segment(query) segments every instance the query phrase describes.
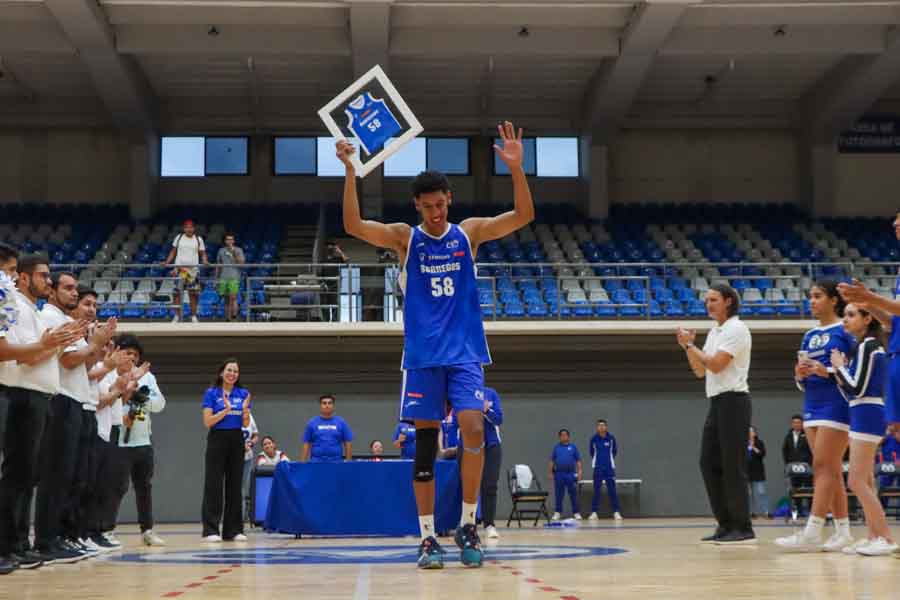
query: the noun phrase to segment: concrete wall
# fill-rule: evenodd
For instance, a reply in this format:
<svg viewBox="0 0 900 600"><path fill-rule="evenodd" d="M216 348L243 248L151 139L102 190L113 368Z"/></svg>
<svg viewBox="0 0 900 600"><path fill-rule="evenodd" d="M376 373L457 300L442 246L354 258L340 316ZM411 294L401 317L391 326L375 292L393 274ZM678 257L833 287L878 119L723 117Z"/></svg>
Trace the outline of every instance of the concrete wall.
<svg viewBox="0 0 900 600"><path fill-rule="evenodd" d="M836 158L835 186L836 200L834 210L837 216L892 216L900 207L900 200L897 199L896 190L900 188L900 154L839 154Z"/></svg>

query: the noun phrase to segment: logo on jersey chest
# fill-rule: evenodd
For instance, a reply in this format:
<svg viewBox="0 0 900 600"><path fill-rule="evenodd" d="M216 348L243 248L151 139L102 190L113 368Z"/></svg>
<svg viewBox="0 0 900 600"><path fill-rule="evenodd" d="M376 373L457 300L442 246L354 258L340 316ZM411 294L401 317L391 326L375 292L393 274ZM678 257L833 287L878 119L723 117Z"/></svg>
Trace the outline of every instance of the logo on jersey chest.
<svg viewBox="0 0 900 600"><path fill-rule="evenodd" d="M808 350L815 350L826 347L830 340L831 336L828 332L823 334L818 334L811 337L808 344Z"/></svg>
<svg viewBox="0 0 900 600"><path fill-rule="evenodd" d="M459 240L451 240L446 243L446 249L451 250L457 249L459 246Z"/></svg>

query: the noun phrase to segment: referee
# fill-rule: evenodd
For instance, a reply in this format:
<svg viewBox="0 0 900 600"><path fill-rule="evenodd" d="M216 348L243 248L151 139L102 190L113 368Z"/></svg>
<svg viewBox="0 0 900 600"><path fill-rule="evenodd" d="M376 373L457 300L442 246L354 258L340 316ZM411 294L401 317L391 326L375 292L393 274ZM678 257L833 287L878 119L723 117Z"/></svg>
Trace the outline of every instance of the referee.
<svg viewBox="0 0 900 600"><path fill-rule="evenodd" d="M710 504L718 525L715 533L701 541L721 545L756 544L756 537L753 531L749 510L746 438L751 422L752 410L748 381L752 345L750 331L739 318L739 298L735 290L725 283L711 286L706 295L705 302L709 316L717 322L709 332L702 350L694 345L696 332L679 328L677 335L678 344L685 350L692 371L697 377L706 379L706 394L710 401L710 408L703 429L700 465Z"/></svg>

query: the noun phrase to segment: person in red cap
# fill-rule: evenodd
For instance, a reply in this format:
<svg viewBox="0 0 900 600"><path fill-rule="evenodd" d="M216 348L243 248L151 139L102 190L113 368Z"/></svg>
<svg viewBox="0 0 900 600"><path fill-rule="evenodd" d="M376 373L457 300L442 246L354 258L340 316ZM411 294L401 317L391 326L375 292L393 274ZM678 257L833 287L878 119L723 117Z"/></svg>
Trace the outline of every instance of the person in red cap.
<svg viewBox="0 0 900 600"><path fill-rule="evenodd" d="M204 240L199 236L195 235L195 228L192 220L186 220L183 224L183 233L176 236L173 241L171 249L165 263L166 267L174 262L175 268L174 275L178 277L178 283L176 303L177 304L176 313L173 323L179 322L183 315L183 293L185 289L188 291L193 322L198 322L197 313L199 295L201 290L201 285L199 281L199 263L209 266Z"/></svg>

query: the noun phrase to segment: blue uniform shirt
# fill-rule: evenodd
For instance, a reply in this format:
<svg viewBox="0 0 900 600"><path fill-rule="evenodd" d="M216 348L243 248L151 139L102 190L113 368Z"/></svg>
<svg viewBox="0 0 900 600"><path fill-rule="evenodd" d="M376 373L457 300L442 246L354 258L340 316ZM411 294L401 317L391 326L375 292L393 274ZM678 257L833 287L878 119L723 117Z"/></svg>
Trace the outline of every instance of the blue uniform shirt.
<svg viewBox="0 0 900 600"><path fill-rule="evenodd" d="M889 436L885 440L882 445L880 452L882 462L900 462L900 441L897 441L893 436Z"/></svg>
<svg viewBox="0 0 900 600"><path fill-rule="evenodd" d="M476 363L489 364L491 360L484 332L471 244L463 230L457 224L450 224L445 234L435 239L418 227L412 229L404 270L405 282L404 295L404 342L403 369L416 369Z"/></svg>
<svg viewBox="0 0 900 600"><path fill-rule="evenodd" d="M566 444L558 443L553 449L551 456L551 460L554 465L554 472L559 473L575 473L577 469L576 463L581 460L580 454L576 446L572 443Z"/></svg>
<svg viewBox="0 0 900 600"><path fill-rule="evenodd" d="M500 426L503 424L503 411L499 396L493 388L485 388L484 389L484 399L492 403L490 408L484 412L484 439L485 447L494 447L501 444ZM458 442L458 422L456 414L454 412L452 424L452 434L454 437L454 447ZM446 446L447 432L449 428L444 430L445 436L445 448L450 446ZM444 424L442 424L442 429L444 429Z"/></svg>
<svg viewBox="0 0 900 600"><path fill-rule="evenodd" d="M396 428L392 440L396 442L402 433L406 436L405 440L401 443L401 456L404 458L415 459L416 449L416 429L414 425L403 422L399 422Z"/></svg>
<svg viewBox="0 0 900 600"><path fill-rule="evenodd" d="M334 416L327 419L317 415L309 421L304 432L303 441L311 445L310 458L319 461L338 461L343 460L343 443L352 441L353 435L349 426L340 416Z"/></svg>
<svg viewBox="0 0 900 600"><path fill-rule="evenodd" d="M244 388L236 387L232 390L229 400L232 407L228 415L212 427L212 429L219 430L241 430L243 426L242 423L242 414L244 403L250 395L249 391ZM221 412L224 408L224 397L222 387L207 388L203 401L203 408L210 408L214 414Z"/></svg>
<svg viewBox="0 0 900 600"><path fill-rule="evenodd" d="M831 353L834 348L847 355L856 345L856 340L844 330L841 321L829 326L812 328L804 336L801 349L808 352L808 357L821 363L831 371ZM811 375L797 385L804 391L806 406L814 406L828 403L840 397L834 380L830 378L824 378L817 375Z"/></svg>
<svg viewBox="0 0 900 600"><path fill-rule="evenodd" d="M590 454L592 458L592 465L594 470L612 474L615 474L615 459L618 451L617 442L615 438L611 433L607 432L606 436L602 437L595 433L590 440Z"/></svg>
<svg viewBox="0 0 900 600"><path fill-rule="evenodd" d="M900 316L894 315L892 318L892 329L889 340L888 347L888 352L891 354L900 353ZM895 299L900 299L900 277L898 277L896 281L894 293Z"/></svg>
<svg viewBox="0 0 900 600"><path fill-rule="evenodd" d="M375 98L367 92L360 95L347 105L345 113L348 118L348 127L359 140L364 151L368 154L376 154L383 148L387 141L402 131L401 125L383 100Z"/></svg>

